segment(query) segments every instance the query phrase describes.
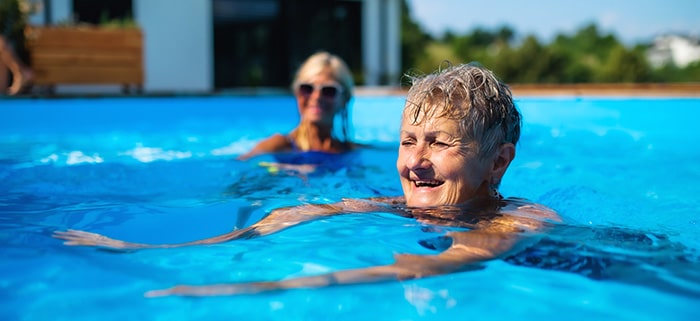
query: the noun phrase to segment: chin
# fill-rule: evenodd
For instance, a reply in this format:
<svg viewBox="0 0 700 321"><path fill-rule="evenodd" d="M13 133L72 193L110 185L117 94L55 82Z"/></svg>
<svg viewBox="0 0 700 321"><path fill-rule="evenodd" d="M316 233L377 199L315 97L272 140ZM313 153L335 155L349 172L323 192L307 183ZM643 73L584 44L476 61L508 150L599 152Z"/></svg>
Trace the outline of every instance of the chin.
<svg viewBox="0 0 700 321"><path fill-rule="evenodd" d="M412 207L434 207L438 206L445 205L444 202L428 199L415 198L411 199L407 199L406 204L407 206Z"/></svg>

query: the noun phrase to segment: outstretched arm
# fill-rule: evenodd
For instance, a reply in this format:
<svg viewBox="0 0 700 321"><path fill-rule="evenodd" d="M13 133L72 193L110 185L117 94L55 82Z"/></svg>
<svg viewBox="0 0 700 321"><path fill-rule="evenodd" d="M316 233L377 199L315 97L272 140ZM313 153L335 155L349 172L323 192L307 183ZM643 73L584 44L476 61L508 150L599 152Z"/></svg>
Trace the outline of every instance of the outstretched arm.
<svg viewBox="0 0 700 321"><path fill-rule="evenodd" d="M415 279L431 276L469 270L478 268L478 263L507 255L519 249L519 245L528 237L518 225L496 223L481 229L448 233L453 241L452 245L444 251L436 255L412 255L408 254L396 255L394 264L357 269L346 270L325 274L278 281L210 285L204 286L177 286L169 289L149 291L144 295L151 297L172 295L191 296L204 296L250 294L271 291L299 288L314 288L335 285L341 285Z"/></svg>
<svg viewBox="0 0 700 321"><path fill-rule="evenodd" d="M246 153L241 155L236 159L241 160L247 160L253 157L261 154L274 152L279 151L290 148L290 144L288 139L283 135L279 134L275 134L265 139L260 142L252 149Z"/></svg>
<svg viewBox="0 0 700 321"><path fill-rule="evenodd" d="M173 244L148 244L128 242L114 239L95 233L77 230L60 231L54 232L53 237L64 240L64 245L79 246L90 246L112 250L130 250L164 248L173 248L197 245L221 243L238 239L247 239L274 233L295 225L322 217L341 213L360 212L366 212L382 208L376 202L349 199L342 202L331 204L308 204L292 207L282 208L274 210L262 220L244 229L236 230L214 237L189 242Z"/></svg>

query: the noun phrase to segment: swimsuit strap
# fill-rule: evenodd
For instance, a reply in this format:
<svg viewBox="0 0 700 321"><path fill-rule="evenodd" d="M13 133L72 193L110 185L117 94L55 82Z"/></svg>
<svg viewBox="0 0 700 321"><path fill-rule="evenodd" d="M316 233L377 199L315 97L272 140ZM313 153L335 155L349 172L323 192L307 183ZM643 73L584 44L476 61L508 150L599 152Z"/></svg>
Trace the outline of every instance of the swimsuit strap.
<svg viewBox="0 0 700 321"><path fill-rule="evenodd" d="M285 137L290 145L293 152L296 152L301 151L300 149L293 138L292 139L291 134L286 134Z"/></svg>

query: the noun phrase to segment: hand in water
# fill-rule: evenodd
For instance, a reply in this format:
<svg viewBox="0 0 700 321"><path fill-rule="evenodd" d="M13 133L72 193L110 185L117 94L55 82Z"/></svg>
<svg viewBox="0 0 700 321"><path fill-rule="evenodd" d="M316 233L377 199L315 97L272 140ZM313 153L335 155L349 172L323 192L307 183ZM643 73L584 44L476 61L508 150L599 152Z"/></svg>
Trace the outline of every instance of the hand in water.
<svg viewBox="0 0 700 321"><path fill-rule="evenodd" d="M56 231L52 236L59 239L65 240L64 245L77 246L91 246L119 250L140 248L139 244L131 243L109 238L100 234L77 230L69 230L67 231Z"/></svg>

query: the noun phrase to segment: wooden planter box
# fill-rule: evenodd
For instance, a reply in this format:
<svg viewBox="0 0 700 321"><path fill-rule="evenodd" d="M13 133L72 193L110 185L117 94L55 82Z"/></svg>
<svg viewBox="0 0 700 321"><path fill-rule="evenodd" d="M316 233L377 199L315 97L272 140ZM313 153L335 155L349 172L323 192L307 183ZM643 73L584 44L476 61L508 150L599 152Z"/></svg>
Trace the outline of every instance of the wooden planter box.
<svg viewBox="0 0 700 321"><path fill-rule="evenodd" d="M126 28L122 29L90 27L29 27L26 34L27 46L30 54L31 64L34 74L33 85L52 87L57 84L120 84L124 86L124 90L128 92L130 86L135 86L137 91L141 91L144 82L143 61L143 38L141 30L136 28Z"/></svg>

